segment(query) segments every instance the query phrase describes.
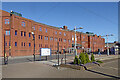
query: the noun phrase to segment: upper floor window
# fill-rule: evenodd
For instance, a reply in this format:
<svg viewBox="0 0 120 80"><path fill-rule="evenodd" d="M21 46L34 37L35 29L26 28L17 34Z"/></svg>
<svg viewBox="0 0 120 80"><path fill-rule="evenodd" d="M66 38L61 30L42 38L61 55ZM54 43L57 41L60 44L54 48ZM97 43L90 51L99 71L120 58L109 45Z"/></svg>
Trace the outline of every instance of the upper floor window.
<svg viewBox="0 0 120 80"><path fill-rule="evenodd" d="M53 37L50 37L50 40L53 40Z"/></svg>
<svg viewBox="0 0 120 80"><path fill-rule="evenodd" d="M21 46L23 46L23 42L21 42Z"/></svg>
<svg viewBox="0 0 120 80"><path fill-rule="evenodd" d="M55 34L57 34L57 31L55 31Z"/></svg>
<svg viewBox="0 0 120 80"><path fill-rule="evenodd" d="M29 43L29 48L31 45L31 43Z"/></svg>
<svg viewBox="0 0 120 80"><path fill-rule="evenodd" d="M21 36L23 36L23 31L21 31Z"/></svg>
<svg viewBox="0 0 120 80"><path fill-rule="evenodd" d="M26 36L26 32L24 32L24 36Z"/></svg>
<svg viewBox="0 0 120 80"><path fill-rule="evenodd" d="M5 24L9 24L9 19L5 19Z"/></svg>
<svg viewBox="0 0 120 80"><path fill-rule="evenodd" d="M17 35L17 30L15 30L15 35Z"/></svg>
<svg viewBox="0 0 120 80"><path fill-rule="evenodd" d="M83 35L83 40L85 38Z"/></svg>
<svg viewBox="0 0 120 80"><path fill-rule="evenodd" d="M72 35L72 39L74 36L75 35Z"/></svg>
<svg viewBox="0 0 120 80"><path fill-rule="evenodd" d="M66 33L64 33L64 36L66 36Z"/></svg>
<svg viewBox="0 0 120 80"><path fill-rule="evenodd" d="M66 39L64 39L64 42L66 42Z"/></svg>
<svg viewBox="0 0 120 80"><path fill-rule="evenodd" d="M7 42L6 41L5 46L7 46Z"/></svg>
<svg viewBox="0 0 120 80"><path fill-rule="evenodd" d="M47 30L46 28L46 32L47 34Z"/></svg>
<svg viewBox="0 0 120 80"><path fill-rule="evenodd" d="M35 31L35 26L33 28Z"/></svg>
<svg viewBox="0 0 120 80"><path fill-rule="evenodd" d="M40 26L39 31L42 31L42 28Z"/></svg>
<svg viewBox="0 0 120 80"><path fill-rule="evenodd" d="M25 47L25 42L24 45Z"/></svg>
<svg viewBox="0 0 120 80"><path fill-rule="evenodd" d="M57 38L55 38L55 41L57 41Z"/></svg>
<svg viewBox="0 0 120 80"><path fill-rule="evenodd" d="M72 40L68 40L69 44L71 41Z"/></svg>
<svg viewBox="0 0 120 80"><path fill-rule="evenodd" d="M49 37L45 36L45 40L48 40L48 38Z"/></svg>
<svg viewBox="0 0 120 80"><path fill-rule="evenodd" d="M25 27L25 23L26 22L22 21L22 26Z"/></svg>
<svg viewBox="0 0 120 80"><path fill-rule="evenodd" d="M31 33L29 33L29 37L31 37Z"/></svg>
<svg viewBox="0 0 120 80"><path fill-rule="evenodd" d="M10 30L8 31L6 31L6 35L10 35Z"/></svg>
<svg viewBox="0 0 120 80"><path fill-rule="evenodd" d="M15 42L15 46L17 46L17 42Z"/></svg>
<svg viewBox="0 0 120 80"><path fill-rule="evenodd" d="M40 35L38 37L40 40Z"/></svg>
<svg viewBox="0 0 120 80"><path fill-rule="evenodd" d="M42 40L42 36L41 34L41 38Z"/></svg>
<svg viewBox="0 0 120 80"><path fill-rule="evenodd" d="M61 32L58 33L61 35Z"/></svg>
<svg viewBox="0 0 120 80"><path fill-rule="evenodd" d="M61 41L61 38L59 38L59 41Z"/></svg>

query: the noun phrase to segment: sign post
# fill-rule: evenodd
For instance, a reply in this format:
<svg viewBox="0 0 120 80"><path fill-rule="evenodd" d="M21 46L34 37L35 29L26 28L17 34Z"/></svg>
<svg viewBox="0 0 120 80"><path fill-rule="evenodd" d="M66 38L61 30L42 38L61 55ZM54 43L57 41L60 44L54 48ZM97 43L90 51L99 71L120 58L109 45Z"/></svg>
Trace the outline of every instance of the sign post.
<svg viewBox="0 0 120 80"><path fill-rule="evenodd" d="M47 56L51 56L51 49L49 48L40 48L40 62L41 60L41 56L45 56L46 58L47 61Z"/></svg>

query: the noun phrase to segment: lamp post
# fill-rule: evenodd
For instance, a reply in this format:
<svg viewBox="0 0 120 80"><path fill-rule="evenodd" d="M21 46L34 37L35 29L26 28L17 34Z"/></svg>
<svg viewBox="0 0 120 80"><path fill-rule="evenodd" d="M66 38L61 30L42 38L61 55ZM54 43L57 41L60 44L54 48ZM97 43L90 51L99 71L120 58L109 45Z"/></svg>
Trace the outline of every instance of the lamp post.
<svg viewBox="0 0 120 80"><path fill-rule="evenodd" d="M77 55L76 44L77 44L76 39L76 30L79 29L83 29L83 27L76 28L76 25L74 29L75 33L75 48L74 46L75 50L75 57Z"/></svg>
<svg viewBox="0 0 120 80"><path fill-rule="evenodd" d="M33 54L34 58L34 62L35 60L35 37L34 32L31 32L33 37L34 43L34 52Z"/></svg>
<svg viewBox="0 0 120 80"><path fill-rule="evenodd" d="M107 49L107 55L109 55L109 51L108 44L108 36L115 36L112 34L108 35L108 34L104 36L101 37L106 37L107 41L107 47L106 45Z"/></svg>

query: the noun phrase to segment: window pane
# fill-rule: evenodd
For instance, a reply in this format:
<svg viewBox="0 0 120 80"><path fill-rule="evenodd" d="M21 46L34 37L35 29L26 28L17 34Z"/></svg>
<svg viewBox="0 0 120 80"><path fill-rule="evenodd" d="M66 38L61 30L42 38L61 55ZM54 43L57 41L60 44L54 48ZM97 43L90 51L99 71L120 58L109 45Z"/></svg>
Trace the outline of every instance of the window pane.
<svg viewBox="0 0 120 80"><path fill-rule="evenodd" d="M29 48L31 45L31 43L29 43Z"/></svg>
<svg viewBox="0 0 120 80"><path fill-rule="evenodd" d="M40 26L39 31L42 31L42 28Z"/></svg>
<svg viewBox="0 0 120 80"><path fill-rule="evenodd" d="M10 35L10 31L6 31L6 35Z"/></svg>
<svg viewBox="0 0 120 80"><path fill-rule="evenodd" d="M24 36L26 36L26 32L24 32Z"/></svg>
<svg viewBox="0 0 120 80"><path fill-rule="evenodd" d="M26 22L22 21L22 26L25 27L25 23Z"/></svg>
<svg viewBox="0 0 120 80"><path fill-rule="evenodd" d="M29 37L31 37L31 33L29 33Z"/></svg>
<svg viewBox="0 0 120 80"><path fill-rule="evenodd" d="M17 46L17 42L15 42L15 46Z"/></svg>
<svg viewBox="0 0 120 80"><path fill-rule="evenodd" d="M47 33L47 28L46 31Z"/></svg>
<svg viewBox="0 0 120 80"><path fill-rule="evenodd" d="M9 24L9 19L5 19L5 24Z"/></svg>
<svg viewBox="0 0 120 80"><path fill-rule="evenodd" d="M15 35L17 35L17 31L15 29Z"/></svg>

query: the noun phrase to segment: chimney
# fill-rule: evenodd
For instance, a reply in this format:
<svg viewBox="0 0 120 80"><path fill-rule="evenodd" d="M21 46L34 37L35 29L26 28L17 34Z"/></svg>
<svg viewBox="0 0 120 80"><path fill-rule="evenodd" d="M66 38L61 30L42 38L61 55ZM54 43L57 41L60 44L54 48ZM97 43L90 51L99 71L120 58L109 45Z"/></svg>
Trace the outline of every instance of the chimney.
<svg viewBox="0 0 120 80"><path fill-rule="evenodd" d="M67 30L67 26L63 26L63 29Z"/></svg>

